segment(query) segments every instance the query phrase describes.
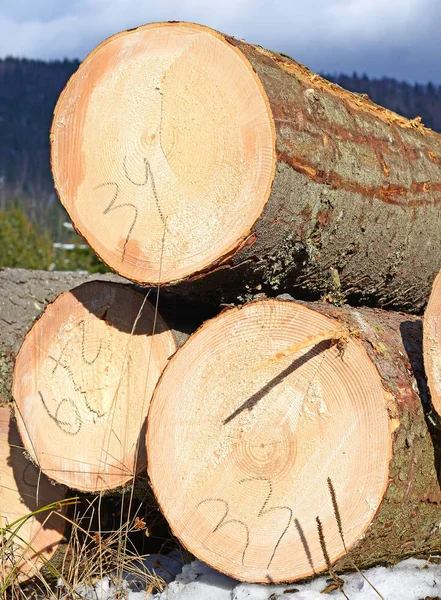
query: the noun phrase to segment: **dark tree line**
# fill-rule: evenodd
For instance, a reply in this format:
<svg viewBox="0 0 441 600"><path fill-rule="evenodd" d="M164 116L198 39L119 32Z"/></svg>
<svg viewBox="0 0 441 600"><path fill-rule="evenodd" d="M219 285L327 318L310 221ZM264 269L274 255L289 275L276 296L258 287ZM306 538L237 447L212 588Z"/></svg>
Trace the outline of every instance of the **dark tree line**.
<svg viewBox="0 0 441 600"><path fill-rule="evenodd" d="M55 236L61 234L63 221L66 217L54 191L50 169L49 150L49 133L53 111L58 97L71 74L78 68L79 61L59 61L49 62L11 58L0 60L0 210L18 201L23 207L29 218L41 224L44 228L51 229Z"/></svg>

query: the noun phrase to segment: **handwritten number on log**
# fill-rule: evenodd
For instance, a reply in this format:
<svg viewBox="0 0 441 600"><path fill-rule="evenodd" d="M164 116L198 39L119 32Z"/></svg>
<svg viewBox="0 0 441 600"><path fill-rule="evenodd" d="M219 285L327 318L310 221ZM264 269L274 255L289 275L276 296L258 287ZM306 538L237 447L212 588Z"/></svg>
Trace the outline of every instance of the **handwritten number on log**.
<svg viewBox="0 0 441 600"><path fill-rule="evenodd" d="M115 204L120 193L120 188L117 182L106 182L95 187L94 190L96 190L108 186L114 187L114 192L111 201L103 211L102 214L106 215L113 211L121 208L130 207L134 212L132 221L124 243L123 249L122 262L125 258L126 248L138 219L139 213L137 206L132 203ZM127 156L125 156L123 160L123 170L126 178L133 186L140 187L146 186L150 182L151 187L157 209L164 226L166 221L163 214L160 204L155 181L149 161L145 158L143 159L144 163L145 173L144 179L140 182L133 179L128 172L127 165Z"/></svg>
<svg viewBox="0 0 441 600"><path fill-rule="evenodd" d="M129 182L136 186L140 187L144 186L148 183L149 169L149 165L148 160L144 158L145 173L145 177L143 182L139 183L133 180L130 176L127 169L127 156L124 156L123 163L123 167L124 173Z"/></svg>
<svg viewBox="0 0 441 600"><path fill-rule="evenodd" d="M114 186L114 193L112 198L108 206L104 209L102 214L106 215L110 212L116 210L120 208L129 207L134 210L134 217L125 240L123 248L123 253L122 260L124 261L126 249L128 243L138 218L138 208L133 204L129 203L125 203L114 206L117 199L120 191L119 186L116 182L109 182L98 185L94 188L95 190L103 187L110 186Z"/></svg>
<svg viewBox="0 0 441 600"><path fill-rule="evenodd" d="M249 528L244 522L237 519L232 519L226 520L229 512L229 507L227 501L220 499L206 499L197 504L197 507L205 503L212 502L219 502L225 505L225 511L222 517L218 523L212 531L214 533L223 527L229 524L235 523L241 526L245 532L246 536L246 543L244 549L242 553L242 565L244 565L245 554L249 544L250 540Z"/></svg>
<svg viewBox="0 0 441 600"><path fill-rule="evenodd" d="M49 358L55 362L55 365L52 372L54 374L59 365L60 366L64 368L64 366L61 362L61 360L64 354L65 350L69 343L68 341L61 350L59 358L57 359L49 355Z"/></svg>
<svg viewBox="0 0 441 600"><path fill-rule="evenodd" d="M53 375L59 366L66 372L76 391L77 391L81 394L81 398L86 408L89 412L101 417L104 415L91 406L88 400L88 395L77 380L75 376L72 368L66 361L62 362L65 350L71 342L69 340L64 346L61 351L58 359L50 355L48 357L55 362L55 363L52 373ZM89 361L86 357L85 347L86 337L86 327L85 320L83 319L76 325L82 329L81 353L84 364L89 366L93 365L100 355L102 348L102 340L100 340L98 350L94 358ZM74 407L74 411L80 422L82 422L79 416L78 410L71 399L65 401L68 402L71 407ZM42 400L43 404L50 417L54 419L54 415L51 415L43 399ZM60 428L67 433L72 433L62 428L61 426ZM59 409L59 406L55 415L56 417ZM78 433L79 429L74 433L74 434ZM59 426L61 425L56 421Z"/></svg>
<svg viewBox="0 0 441 600"><path fill-rule="evenodd" d="M38 393L44 408L49 417L51 418L62 431L69 435L75 435L79 433L82 425L82 420L78 410L73 401L69 398L63 398L58 404L54 414L52 413L48 407L40 390ZM73 422L61 420L59 417L60 408L66 404L72 409L74 418Z"/></svg>
<svg viewBox="0 0 441 600"><path fill-rule="evenodd" d="M133 180L128 173L126 161L128 160L126 155L123 160L123 165L124 173L129 182L136 186L141 187L146 186L150 179L151 184L151 188L160 217L165 226L165 219L159 202L159 198L157 192L155 181L151 167L150 163L147 158L143 159L144 163L145 173L144 181L140 182L140 183Z"/></svg>
<svg viewBox="0 0 441 600"><path fill-rule="evenodd" d="M268 492L262 505L258 513L258 518L277 510L283 510L287 511L289 516L288 521L282 533L277 540L266 568L269 569L272 563L277 550L292 521L293 514L292 509L286 506L278 506L267 508L272 497L273 489L271 480L257 477L252 478L242 479L239 484L245 483L251 481L263 481L267 483L268 487ZM245 555L250 543L250 530L247 524L240 520L236 519L227 519L230 511L227 501L220 499L216 499L212 498L201 501L196 506L197 508L203 504L210 502L219 502L223 504L225 508L224 513L219 521L212 531L214 533L224 526L235 523L242 527L246 534L246 543L242 555L242 565L244 565L245 559Z"/></svg>
<svg viewBox="0 0 441 600"><path fill-rule="evenodd" d="M263 504L258 513L258 517L260 517L276 510L283 510L288 511L289 517L287 524L282 533L278 539L275 545L273 552L267 565L267 569L269 569L278 548L290 525L292 520L293 514L292 509L286 506L278 506L267 508L268 504L270 501L273 493L273 489L271 480L257 477L252 477L254 478L249 478L239 481L239 485L240 484L250 481L265 481L268 485L268 493Z"/></svg>
<svg viewBox="0 0 441 600"><path fill-rule="evenodd" d="M82 358L83 362L87 364L88 365L92 365L98 358L101 352L102 346L102 340L100 340L99 347L95 357L91 360L90 361L86 359L85 354L85 322L83 318L78 324L82 329L82 341L81 348Z"/></svg>

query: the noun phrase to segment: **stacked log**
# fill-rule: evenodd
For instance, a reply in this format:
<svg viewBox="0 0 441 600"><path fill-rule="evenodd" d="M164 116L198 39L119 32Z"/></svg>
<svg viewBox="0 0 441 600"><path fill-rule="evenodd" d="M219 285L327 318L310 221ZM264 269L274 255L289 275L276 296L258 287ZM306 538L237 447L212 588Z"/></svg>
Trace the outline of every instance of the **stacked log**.
<svg viewBox="0 0 441 600"><path fill-rule="evenodd" d="M305 306L291 301L263 300L226 311L202 326L171 359L155 391L148 418L147 441L150 479L160 506L177 537L202 561L242 581L267 582L295 581L326 569L328 561L339 569L395 561L402 556L439 550L438 528L441 494L435 463L434 432L429 429L416 384L421 382L421 365L415 364L416 381L407 354L421 358L421 321L415 317L366 309L338 308L320 304ZM329 560L325 558L315 517L321 520Z"/></svg>
<svg viewBox="0 0 441 600"><path fill-rule="evenodd" d="M424 360L433 408L438 415L441 415L441 271L435 280L432 291L424 316Z"/></svg>
<svg viewBox="0 0 441 600"><path fill-rule="evenodd" d="M156 23L118 34L103 42L85 59L59 98L51 130L51 161L56 187L76 229L111 268L139 284L184 284L183 291L229 301L252 294L257 286L268 294L294 291L317 298L327 293L414 312L422 310L440 266L439 193L441 189L441 136L424 128L418 120L409 121L319 77L291 59L191 23Z"/></svg>
<svg viewBox="0 0 441 600"><path fill-rule="evenodd" d="M197 25L185 23L158 23L121 33L102 43L86 58L59 98L51 130L51 160L56 187L76 229L111 268L136 284L166 288L214 303L215 308L191 308L183 317L185 334L174 340L171 329L135 287L95 281L66 292L50 304L26 336L16 360L13 389L18 426L27 451L37 466L52 479L79 490L99 492L123 485L146 466L159 504L174 533L197 557L223 572L243 580L258 582L294 581L330 568L360 568L410 555L438 551L441 491L437 475L439 434L426 415L430 409L421 358L421 320L417 317L371 309L332 306L349 300L421 312L441 263L438 195L441 188L441 137L414 121L407 120L321 79L293 60ZM251 300L257 290L273 296L282 291L327 301L308 305L288 298L262 299L220 312L225 301ZM428 328L426 364L437 365L436 335ZM438 299L431 299L425 323L437 323ZM185 341L186 335L214 309L216 314Z"/></svg>
<svg viewBox="0 0 441 600"><path fill-rule="evenodd" d="M12 387L19 430L27 451L33 460L47 476L58 482L79 490L95 492L119 487L133 479L137 472L145 469L146 461L143 430L152 392L167 361L176 348L172 332L145 297L128 286L98 281L86 283L60 296L50 305L28 333L17 356Z"/></svg>

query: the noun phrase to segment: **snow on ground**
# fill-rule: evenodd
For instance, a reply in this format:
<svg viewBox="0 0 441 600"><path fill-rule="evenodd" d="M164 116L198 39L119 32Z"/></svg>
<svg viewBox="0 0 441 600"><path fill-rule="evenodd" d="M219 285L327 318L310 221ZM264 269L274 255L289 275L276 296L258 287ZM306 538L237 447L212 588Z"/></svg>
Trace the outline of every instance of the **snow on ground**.
<svg viewBox="0 0 441 600"><path fill-rule="evenodd" d="M150 572L155 572L168 580L175 578L162 593L148 594L139 587L140 583L133 580L124 583L127 600L290 600L309 600L344 599L343 594L337 590L325 594L321 593L328 585L326 577L319 577L307 583L272 586L241 583L217 572L197 560L185 566L179 565L180 559L176 552L168 557L159 557L160 565L155 567L157 557L150 558L150 563L145 565ZM441 595L441 566L419 559L408 559L392 567L376 567L365 571L364 575L381 594L385 600L438 600ZM344 590L349 600L378 600L379 596L364 578L358 573L342 575L344 582ZM89 600L114 600L118 593L107 577L92 588L77 590L82 598Z"/></svg>

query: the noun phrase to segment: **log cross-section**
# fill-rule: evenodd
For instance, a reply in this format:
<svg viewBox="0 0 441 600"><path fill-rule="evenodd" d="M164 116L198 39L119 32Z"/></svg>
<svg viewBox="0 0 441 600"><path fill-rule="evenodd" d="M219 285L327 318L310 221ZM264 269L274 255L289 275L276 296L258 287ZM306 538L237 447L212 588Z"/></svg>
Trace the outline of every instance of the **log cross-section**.
<svg viewBox="0 0 441 600"><path fill-rule="evenodd" d="M424 362L429 386L432 405L437 414L441 416L441 272L435 280L426 310L424 314Z"/></svg>
<svg viewBox="0 0 441 600"><path fill-rule="evenodd" d="M198 25L186 23L155 23L117 34L100 44L83 62L62 93L55 110L51 133L52 168L58 193L75 226L102 259L121 274L142 284L189 282L189 290L227 299L249 294L258 285L268 294L278 289L301 289L313 298L329 293L401 308L413 313L422 309L441 263L440 250L441 136L423 127L419 120L410 121L322 79L288 57L262 49Z"/></svg>
<svg viewBox="0 0 441 600"><path fill-rule="evenodd" d="M223 312L196 331L170 361L156 389L148 415L147 444L150 477L158 502L172 529L188 549L206 563L238 579L255 582L294 581L322 571L327 566L315 518L322 522L327 554L338 569L369 566L381 562L391 562L404 555L439 550L438 526L441 497L434 446L416 384L423 386L421 374L421 322L408 316L365 309L337 308L324 304L305 305L285 300L263 300ZM409 352L418 380L413 378Z"/></svg>
<svg viewBox="0 0 441 600"><path fill-rule="evenodd" d="M36 574L41 567L52 557L62 539L65 526L65 521L61 515L56 514L57 510L62 511L62 507L56 507L57 503L62 501L66 495L66 488L62 486L53 486L50 482L24 454L24 449L15 424L11 417L9 407L0 407L0 579L0 586L4 585L13 570L12 581L23 580ZM51 509L44 510L44 508L52 505Z"/></svg>
<svg viewBox="0 0 441 600"><path fill-rule="evenodd" d="M28 333L17 356L13 379L13 393L19 430L28 453L43 472L53 479L75 489L93 492L117 487L126 483L146 465L144 444L139 445L153 389L168 359L176 348L172 332L145 297L128 286L97 281L84 284L59 296L45 311Z"/></svg>

